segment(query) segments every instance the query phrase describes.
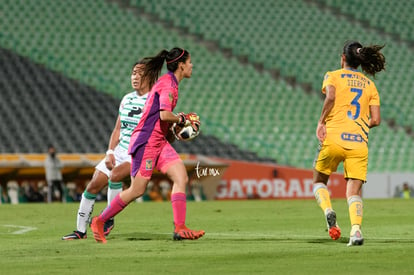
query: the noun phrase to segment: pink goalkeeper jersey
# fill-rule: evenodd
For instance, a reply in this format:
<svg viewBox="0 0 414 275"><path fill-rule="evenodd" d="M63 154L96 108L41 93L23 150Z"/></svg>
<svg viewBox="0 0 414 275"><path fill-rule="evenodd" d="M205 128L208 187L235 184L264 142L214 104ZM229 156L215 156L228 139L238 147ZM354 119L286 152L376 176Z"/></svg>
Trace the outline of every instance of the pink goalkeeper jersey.
<svg viewBox="0 0 414 275"><path fill-rule="evenodd" d="M168 72L159 78L159 79L153 87L150 92L147 99L142 116L137 126L134 130L132 134L129 146L129 154L133 155L140 146L150 143L154 146L162 145L166 141L165 137L168 132L170 124L169 122L160 121L160 111L164 110L172 112L177 104L178 96L178 82L175 76L172 72Z"/></svg>

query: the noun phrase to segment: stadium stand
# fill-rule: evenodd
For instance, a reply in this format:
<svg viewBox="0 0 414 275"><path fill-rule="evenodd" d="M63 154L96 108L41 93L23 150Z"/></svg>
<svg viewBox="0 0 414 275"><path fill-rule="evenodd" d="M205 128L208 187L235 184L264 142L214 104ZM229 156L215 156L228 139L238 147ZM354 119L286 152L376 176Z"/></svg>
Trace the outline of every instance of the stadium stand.
<svg viewBox="0 0 414 275"><path fill-rule="evenodd" d="M320 91L321 80L325 71L339 66L339 50L346 39L360 39L364 43L386 43L385 53L388 59L388 71L378 77L378 87L382 95L384 119L395 122L398 131L385 125L373 130L370 140L372 148L370 170L412 170L414 165L408 153L398 154L396 150L412 151L413 139L400 127L413 128L412 94L405 92L412 88L412 79L403 76L413 62L412 49L375 30L333 13L331 9L320 9L320 1L238 1L234 0L168 1L131 0L125 1L71 1L64 5L52 0L37 2L25 0L4 0L1 8L8 11L2 18L5 28L0 31L0 46L43 65L41 74L54 74L46 69L59 72L60 78L76 79L77 91L84 84L95 92L85 91L78 96L89 102L86 92L94 98L96 91L103 91L119 98L129 89L129 70L136 58L156 54L159 49L180 46L190 50L195 65L192 79L184 81L180 87L180 100L177 111L195 111L201 114L203 135L193 142L175 145L178 149L192 153L209 154L241 159L254 160L258 156L264 159L277 159L278 163L309 168L317 148L314 130L321 106ZM102 146L88 144L90 150L103 152L114 120L113 116L108 125L98 125L107 132L99 134ZM44 99L33 101L40 105L40 110L50 110ZM71 89L71 84L60 85L66 80L59 79L53 86ZM20 144L23 151L30 150L19 137L11 138ZM23 88L26 83L18 78L12 82L15 87ZM63 131L56 129L60 140L68 139ZM240 156L237 148L254 151ZM394 89L395 79L400 79L402 87ZM67 113L58 117L69 125ZM212 41L218 46L214 52L208 48ZM116 104L104 108L116 111ZM38 122L45 128L52 122ZM22 114L10 111L15 119ZM280 72L279 78L274 77L273 71ZM256 70L258 64L263 68L263 72ZM394 144L398 135L398 144L403 150ZM72 136L69 140L73 143L77 138ZM214 136L206 141L203 136ZM171 21L175 28L167 27ZM73 130L75 136L82 132ZM75 103L77 109L83 103ZM82 131L89 129L85 124ZM71 113L71 118L78 115Z"/></svg>
<svg viewBox="0 0 414 275"><path fill-rule="evenodd" d="M396 105L394 98L399 91L392 86L396 79L403 80L405 72L409 71L414 61L412 51L408 46L372 28L366 27L358 21L351 21L343 16L338 16L325 9L320 9L316 3L325 1L286 1L280 0L272 1L260 0L256 1L220 0L189 2L184 0L170 1L165 0L157 1L156 6L151 0L131 0L131 4L142 8L147 12L154 14L163 20L167 20L178 26L184 27L195 34L202 35L205 39L216 41L222 48L230 48L236 56L247 56L250 62L263 64L265 68L278 69L283 77L292 77L300 83L310 84L314 90L319 90L323 74L326 70L338 68L339 59L331 58L339 55L338 51L347 39L357 39L366 44L374 43L387 45L384 51L388 61L386 74L379 75L378 89L385 91L382 95L384 102L388 102L389 118L395 120L398 125L414 128L414 121L403 119L394 113L392 109L399 109L403 113L412 114L411 107L407 105ZM371 14L382 15L383 21L383 26L393 26L387 31L391 34L400 34L400 27L411 33L412 19L410 10L414 9L414 5L404 1L395 6L390 2L385 1L378 5L370 1L349 1L325 0L334 6L338 6L343 15L353 14L357 20L361 15L371 19ZM406 82L400 81L408 84L406 88L412 88L412 80ZM391 16L383 16L390 12ZM395 21L396 16L401 19Z"/></svg>
<svg viewBox="0 0 414 275"><path fill-rule="evenodd" d="M2 63L0 80L2 88L1 98L2 120L2 134L4 138L0 144L0 153L38 153L45 152L48 144L56 144L60 152L76 153L99 152L105 150L107 145L104 137L109 137L116 118L118 100L106 94L97 92L91 88L53 72L7 50L0 49L0 54Z"/></svg>
<svg viewBox="0 0 414 275"><path fill-rule="evenodd" d="M349 1L331 0L318 0L318 2L327 6L338 9L341 13L350 16L353 20L358 20L369 25L371 27L381 29L387 33L398 37L403 41L407 42L413 45L414 39L414 33L411 28L414 24L414 19L412 15L414 11L414 7L411 0L406 0L394 2L390 1L377 1L373 0L363 1L353 0Z"/></svg>
<svg viewBox="0 0 414 275"><path fill-rule="evenodd" d="M2 68L0 80L2 91L0 98L0 105L2 113L0 153L41 153L46 151L48 144L56 144L58 151L68 153L97 153L106 151L108 139L115 122L119 100L111 96L58 74L33 63L28 59L20 57L9 51L0 48L0 59L5 66ZM212 137L202 135L198 138L196 143L189 143L185 146L175 143L182 153L189 153L219 156L235 159L246 159L258 161L275 161L270 159L260 158L254 153L241 150L237 147L229 151L229 146ZM209 151L213 146L216 151Z"/></svg>

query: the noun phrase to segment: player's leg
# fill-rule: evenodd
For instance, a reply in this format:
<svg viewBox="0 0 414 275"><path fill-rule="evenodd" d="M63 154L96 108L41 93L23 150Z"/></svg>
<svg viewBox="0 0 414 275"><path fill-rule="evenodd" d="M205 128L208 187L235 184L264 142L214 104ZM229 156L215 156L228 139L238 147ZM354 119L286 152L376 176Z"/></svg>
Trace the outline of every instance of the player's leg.
<svg viewBox="0 0 414 275"><path fill-rule="evenodd" d="M95 240L98 242L106 243L106 240L104 232L104 224L109 220L114 217L119 213L131 202L144 194L147 185L149 181L149 178L141 176L140 172L131 180L131 184L128 189L124 190L113 199L108 207L106 207L102 213L98 216L93 218L91 224L91 229L94 235Z"/></svg>
<svg viewBox="0 0 414 275"><path fill-rule="evenodd" d="M314 182L313 191L317 202L320 207L324 213L327 224L328 230L330 236L333 240L337 240L341 236L341 232L340 228L337 223L336 212L333 210L330 197L329 191L327 187L327 183L329 178L329 176L319 172L314 171Z"/></svg>
<svg viewBox="0 0 414 275"><path fill-rule="evenodd" d="M96 169L91 180L88 184L84 192L83 192L77 215L77 228L74 232L61 238L64 240L82 239L86 238L86 231L89 220L92 213L96 198L98 193L106 186L108 179L107 175L100 170Z"/></svg>
<svg viewBox="0 0 414 275"><path fill-rule="evenodd" d="M108 181L107 200L107 205L109 206L111 202L116 196L122 192L123 180L127 177L129 177L130 171L130 162L126 161L121 163L113 168L111 172L110 177ZM113 229L115 224L113 217L105 222L104 229L104 233L106 237Z"/></svg>
<svg viewBox="0 0 414 275"><path fill-rule="evenodd" d="M99 215L99 219L104 222L113 217L123 210L128 204L144 194L150 178L145 176L142 176L140 171L134 178L131 178L131 185L120 193L113 199L108 207Z"/></svg>
<svg viewBox="0 0 414 275"><path fill-rule="evenodd" d="M313 176L313 192L318 204L322 210L325 214L329 211L332 211L332 206L329 191L327 187L327 183L329 179L329 175L324 174L315 170L314 169Z"/></svg>
<svg viewBox="0 0 414 275"><path fill-rule="evenodd" d="M113 199L108 207L107 206L100 215L92 219L91 228L94 234L94 239L98 242L106 243L106 239L104 235L104 223L122 211L130 202L143 195L146 189L146 187L151 177L153 169L153 162L154 164L161 149L152 147L151 148L147 145L140 148L133 155L131 167L131 173L134 177L131 176L131 184L128 188L124 190Z"/></svg>
<svg viewBox="0 0 414 275"><path fill-rule="evenodd" d="M165 173L172 180L173 184L171 196L171 200L173 212L174 223L175 229L173 235L174 240L188 239L197 239L201 237L206 233L202 230L191 230L186 227L186 189L188 182L188 178L187 171L182 161L171 145L167 144L163 149L163 151L158 161L161 172Z"/></svg>
<svg viewBox="0 0 414 275"><path fill-rule="evenodd" d="M112 200L122 191L122 184L123 180L127 177L129 177L130 173L131 166L129 162L124 162L120 164L114 167L114 168L111 172L108 183L108 206Z"/></svg>
<svg viewBox="0 0 414 275"><path fill-rule="evenodd" d="M65 191L66 187L64 182L62 181L64 180L59 180L59 181L56 186L57 186L58 192L59 190L60 197L57 199L61 202L66 202L66 196Z"/></svg>
<svg viewBox="0 0 414 275"><path fill-rule="evenodd" d="M366 179L368 160L368 148L352 150L347 151L347 157L344 163L344 169L345 177L348 179L347 184L346 195L348 203L349 213L351 225L350 240L348 245L362 245L364 241L361 229L363 214L362 187Z"/></svg>
<svg viewBox="0 0 414 275"><path fill-rule="evenodd" d="M361 180L353 179L349 179L347 183L347 199L348 203L350 220L351 224L350 240L348 245L362 245L364 241L362 234L361 228L363 215L363 203L361 195L361 191L363 183Z"/></svg>
<svg viewBox="0 0 414 275"><path fill-rule="evenodd" d="M314 167L313 188L313 192L316 200L318 204L324 213L328 228L330 237L334 240L338 239L341 235L341 231L337 223L336 212L333 210L329 191L327 187L327 183L329 179L329 175L336 170L339 163L343 160L342 153L342 148L334 144L328 145L322 145L318 154L315 160Z"/></svg>
<svg viewBox="0 0 414 275"><path fill-rule="evenodd" d="M48 189L47 196L47 201L48 203L52 203L53 199L53 184L51 180L47 180L47 191Z"/></svg>
<svg viewBox="0 0 414 275"><path fill-rule="evenodd" d="M116 165L112 170L109 176L108 187L108 206L112 200L122 191L122 182L130 176L131 162L131 157L128 153L128 151L120 146L117 146L114 150Z"/></svg>
<svg viewBox="0 0 414 275"><path fill-rule="evenodd" d="M57 202L61 201L61 197L60 194L61 196L60 187L60 181L58 180L53 180L52 183L52 195L53 201L59 201Z"/></svg>

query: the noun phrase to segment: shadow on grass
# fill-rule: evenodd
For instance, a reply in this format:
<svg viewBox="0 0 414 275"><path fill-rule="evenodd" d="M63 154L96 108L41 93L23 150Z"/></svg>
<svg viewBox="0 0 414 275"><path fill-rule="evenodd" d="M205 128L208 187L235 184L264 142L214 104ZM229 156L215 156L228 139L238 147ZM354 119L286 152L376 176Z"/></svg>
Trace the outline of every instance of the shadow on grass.
<svg viewBox="0 0 414 275"><path fill-rule="evenodd" d="M404 244L412 244L414 243L414 239L410 239L396 238L391 239L383 238L385 239L374 238L370 238L366 240L371 243L391 244L397 244L395 243Z"/></svg>
<svg viewBox="0 0 414 275"><path fill-rule="evenodd" d="M108 240L116 240L137 241L148 241L161 240L165 240L172 239L172 232L171 234L159 233L139 232L134 232L136 233L120 233L112 234L107 237Z"/></svg>
<svg viewBox="0 0 414 275"><path fill-rule="evenodd" d="M329 238L322 238L314 236L284 236L272 235L254 236L247 234L244 236L238 234L210 233L207 232L203 239L216 242L228 241L245 242L269 242L292 243L326 244L339 243L347 244L350 238L346 237L342 237L335 241ZM116 233L108 236L108 240L142 241L158 241L156 240L167 241L172 240L172 233L132 232L134 233ZM370 243L387 244L399 243L404 244L414 244L414 239L394 238L367 238L365 241Z"/></svg>
<svg viewBox="0 0 414 275"><path fill-rule="evenodd" d="M348 239L346 238L339 238L339 239L335 241L331 239L327 238L323 238L318 239L313 239L307 240L307 243L318 244L333 243L331 242L342 243L348 243Z"/></svg>

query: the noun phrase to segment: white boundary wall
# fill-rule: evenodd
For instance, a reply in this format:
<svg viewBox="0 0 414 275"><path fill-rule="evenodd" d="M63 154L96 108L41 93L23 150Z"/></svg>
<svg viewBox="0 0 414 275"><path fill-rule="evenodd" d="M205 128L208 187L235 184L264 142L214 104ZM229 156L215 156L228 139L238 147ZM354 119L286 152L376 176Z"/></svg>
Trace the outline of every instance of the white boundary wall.
<svg viewBox="0 0 414 275"><path fill-rule="evenodd" d="M414 173L368 173L367 177L367 181L363 187L363 198L390 198L397 197L396 190L401 189L404 182L407 182L413 191L414 185Z"/></svg>

